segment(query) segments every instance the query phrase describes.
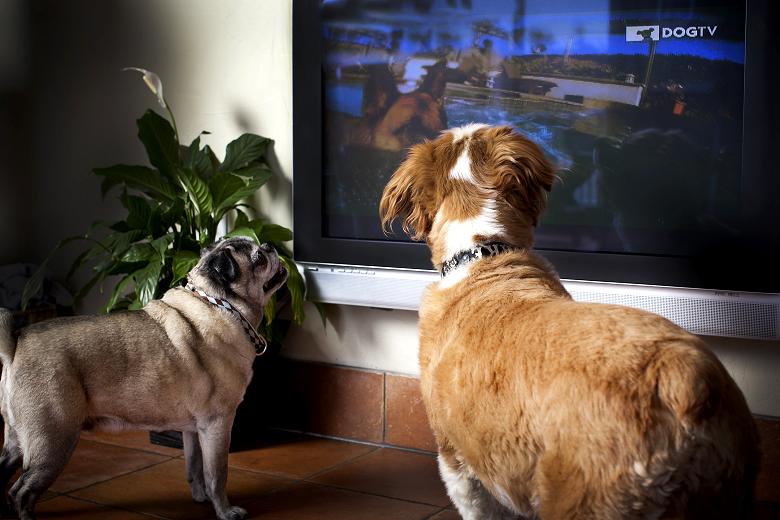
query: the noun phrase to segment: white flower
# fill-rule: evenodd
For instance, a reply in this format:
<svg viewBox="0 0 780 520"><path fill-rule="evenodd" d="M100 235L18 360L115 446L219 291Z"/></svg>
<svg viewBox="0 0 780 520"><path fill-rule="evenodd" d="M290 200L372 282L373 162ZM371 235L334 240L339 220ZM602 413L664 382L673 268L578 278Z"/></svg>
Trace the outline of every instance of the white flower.
<svg viewBox="0 0 780 520"><path fill-rule="evenodd" d="M163 108L167 108L163 95L163 87L162 82L157 74L142 68L132 67L127 67L122 69L122 71L136 71L143 74L143 80L152 92L156 96L159 103Z"/></svg>

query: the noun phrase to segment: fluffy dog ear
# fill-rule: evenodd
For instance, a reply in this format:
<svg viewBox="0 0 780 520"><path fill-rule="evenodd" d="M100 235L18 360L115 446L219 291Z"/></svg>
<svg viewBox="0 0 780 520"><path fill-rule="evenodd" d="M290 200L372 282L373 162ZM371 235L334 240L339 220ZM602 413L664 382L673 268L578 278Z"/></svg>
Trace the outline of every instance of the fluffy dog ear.
<svg viewBox="0 0 780 520"><path fill-rule="evenodd" d="M543 151L534 143L516 132L510 127L505 126L487 130L494 136L485 135L490 163L494 169L494 188L506 198L507 202L530 217L533 225L537 225L538 220L546 205L546 192L550 191L556 178L553 167L545 157Z"/></svg>
<svg viewBox="0 0 780 520"><path fill-rule="evenodd" d="M380 215L383 231L387 233L391 232L391 224L397 218L403 218L403 231L414 240L425 240L431 228L433 217L432 209L435 202L435 185L431 169L432 157L431 143L425 142L416 145L411 148L406 159L399 167L393 175L383 191L380 203Z"/></svg>

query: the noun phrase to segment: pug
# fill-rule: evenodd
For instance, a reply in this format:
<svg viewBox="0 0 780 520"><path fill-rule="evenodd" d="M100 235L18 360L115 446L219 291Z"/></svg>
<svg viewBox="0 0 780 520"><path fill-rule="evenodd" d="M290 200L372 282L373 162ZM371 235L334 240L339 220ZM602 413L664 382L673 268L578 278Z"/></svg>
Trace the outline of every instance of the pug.
<svg viewBox="0 0 780 520"><path fill-rule="evenodd" d="M118 429L179 430L183 432L186 471L193 498L200 503L210 499L220 520L245 518L246 510L229 504L226 492L228 450L233 419L251 378L254 358L265 350L265 341L255 330L268 300L287 280L287 272L273 249L244 238L229 238L206 249L188 276L188 285L168 290L160 300L153 300L142 309L99 316L81 316L55 319L23 328L16 340L11 331L10 312L0 308L0 358L2 362L0 409L5 420L5 441L0 458L0 485L3 491L16 470L24 463L23 471L10 490L9 496L21 519L33 519L36 499L56 480L71 456L83 429Z"/></svg>

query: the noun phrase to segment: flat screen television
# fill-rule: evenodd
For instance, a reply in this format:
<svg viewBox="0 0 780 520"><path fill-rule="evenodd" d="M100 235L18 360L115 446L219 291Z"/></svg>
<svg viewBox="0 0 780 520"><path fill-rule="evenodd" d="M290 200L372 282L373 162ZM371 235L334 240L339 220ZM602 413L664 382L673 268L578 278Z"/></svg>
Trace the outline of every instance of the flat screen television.
<svg viewBox="0 0 780 520"><path fill-rule="evenodd" d="M780 339L780 171L774 156L780 141L778 25L780 10L771 0L731 1L585 0L296 0L293 5L294 252L304 269L311 299L327 302L415 310L425 285L437 279L426 245L409 241L401 232L383 235L377 213L382 189L413 143L437 136L442 129L474 123L509 124L541 146L560 174L536 233L535 248L555 265L575 299L633 305L660 313L696 333L771 339ZM423 93L437 104L436 118L424 104L411 102Z"/></svg>

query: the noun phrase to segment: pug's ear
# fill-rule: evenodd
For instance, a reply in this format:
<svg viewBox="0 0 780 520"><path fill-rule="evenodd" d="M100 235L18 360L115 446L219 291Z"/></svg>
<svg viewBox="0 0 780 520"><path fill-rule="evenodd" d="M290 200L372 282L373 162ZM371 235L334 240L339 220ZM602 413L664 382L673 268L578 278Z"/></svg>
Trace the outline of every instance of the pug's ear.
<svg viewBox="0 0 780 520"><path fill-rule="evenodd" d="M209 269L223 284L230 284L238 277L238 267L232 256L228 251L223 249L223 250L215 254L209 259L208 264Z"/></svg>

